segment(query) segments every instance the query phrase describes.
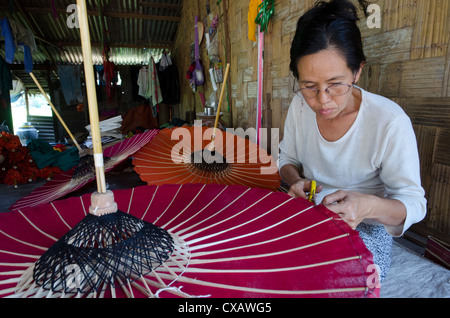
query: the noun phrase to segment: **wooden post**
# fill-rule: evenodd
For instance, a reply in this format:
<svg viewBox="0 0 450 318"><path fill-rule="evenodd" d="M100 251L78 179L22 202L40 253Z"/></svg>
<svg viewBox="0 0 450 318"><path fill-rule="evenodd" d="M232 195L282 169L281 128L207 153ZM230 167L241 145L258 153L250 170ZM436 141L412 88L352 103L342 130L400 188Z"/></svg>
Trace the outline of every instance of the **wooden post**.
<svg viewBox="0 0 450 318"><path fill-rule="evenodd" d="M86 85L90 119L94 158L98 193L106 193L106 186L104 166L99 119L95 81L92 58L91 44L87 14L86 1L84 0L77 0L78 12L78 16L80 27L80 32L82 47Z"/></svg>

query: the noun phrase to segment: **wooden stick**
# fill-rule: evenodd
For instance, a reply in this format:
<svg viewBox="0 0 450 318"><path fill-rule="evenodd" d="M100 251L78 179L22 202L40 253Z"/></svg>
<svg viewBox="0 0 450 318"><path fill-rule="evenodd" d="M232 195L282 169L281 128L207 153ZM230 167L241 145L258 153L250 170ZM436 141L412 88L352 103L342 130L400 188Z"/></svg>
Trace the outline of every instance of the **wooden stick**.
<svg viewBox="0 0 450 318"><path fill-rule="evenodd" d="M93 69L91 45L86 4L86 0L77 0L78 12L78 16L80 27L80 32L82 47L87 93L92 137L94 158L98 193L106 193L106 186L102 147L101 140L101 135L99 125L99 120L95 80Z"/></svg>
<svg viewBox="0 0 450 318"><path fill-rule="evenodd" d="M220 112L222 103L223 101L223 97L227 84L227 80L230 68L230 64L228 62L226 69L222 87L220 96L219 100L219 104L217 110L214 128L212 137L212 141L206 148L210 151L214 151L215 149L215 142L214 144L215 138L215 134L217 129L220 116Z"/></svg>
<svg viewBox="0 0 450 318"><path fill-rule="evenodd" d="M219 104L218 107L215 121L214 130L213 136L215 136L215 131L217 128L220 115L221 106L223 102L223 98L225 90L227 83L228 74L229 74L230 65L228 62L227 66L223 83L219 100Z"/></svg>
<svg viewBox="0 0 450 318"><path fill-rule="evenodd" d="M51 107L53 111L58 118L65 129L74 143L77 148L78 148L79 152L82 152L82 150L78 143L60 115L55 107L52 103L40 84L32 72L29 73L35 83L38 87L41 92L44 96Z"/></svg>

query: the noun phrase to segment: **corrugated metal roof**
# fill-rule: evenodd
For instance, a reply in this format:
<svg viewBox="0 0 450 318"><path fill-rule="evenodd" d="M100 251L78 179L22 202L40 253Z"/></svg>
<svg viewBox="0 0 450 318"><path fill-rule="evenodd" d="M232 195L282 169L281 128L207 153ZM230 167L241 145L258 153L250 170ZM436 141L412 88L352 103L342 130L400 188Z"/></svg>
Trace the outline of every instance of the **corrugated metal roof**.
<svg viewBox="0 0 450 318"><path fill-rule="evenodd" d="M181 14L182 0L86 0L91 40L93 60L93 64L103 64L103 45L107 45L110 61L118 65L134 65L148 62L150 54L157 60L166 49L169 53L173 47ZM37 48L32 55L35 67L40 65L79 64L83 62L79 29L73 27L75 10L71 5L75 5L76 0L16 0L14 1L3 1L0 5L0 17L5 17L20 23L34 34ZM15 54L13 68L20 77L20 68L23 63L24 55L19 49ZM5 57L4 40L0 35L0 56ZM43 70L38 66L35 70Z"/></svg>

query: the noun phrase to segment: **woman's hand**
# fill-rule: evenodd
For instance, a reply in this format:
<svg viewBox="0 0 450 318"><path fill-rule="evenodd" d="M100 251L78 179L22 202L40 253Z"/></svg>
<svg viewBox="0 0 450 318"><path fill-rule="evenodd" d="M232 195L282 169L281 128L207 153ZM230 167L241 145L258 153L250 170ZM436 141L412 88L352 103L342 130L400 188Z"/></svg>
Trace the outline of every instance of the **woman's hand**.
<svg viewBox="0 0 450 318"><path fill-rule="evenodd" d="M359 193L355 192L343 191L338 191L325 197L322 202L328 209L337 214L353 229L354 229L365 219L371 216L373 196Z"/></svg>
<svg viewBox="0 0 450 318"><path fill-rule="evenodd" d="M312 182L310 180L304 179L300 179L300 180L290 186L290 191L289 189L288 195L289 195L295 198L299 198L308 199L308 195L307 195L311 190L311 186ZM320 193L323 188L322 186L318 186L316 190L316 193Z"/></svg>

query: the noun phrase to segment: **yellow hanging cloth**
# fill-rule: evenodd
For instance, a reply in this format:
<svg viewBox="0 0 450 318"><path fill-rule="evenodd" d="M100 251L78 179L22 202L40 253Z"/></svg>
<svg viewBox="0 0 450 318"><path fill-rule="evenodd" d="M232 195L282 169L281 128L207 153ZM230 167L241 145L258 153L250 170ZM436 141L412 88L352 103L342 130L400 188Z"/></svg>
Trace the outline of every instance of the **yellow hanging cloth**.
<svg viewBox="0 0 450 318"><path fill-rule="evenodd" d="M255 21L259 12L258 7L261 2L261 0L250 0L248 15L248 39L254 42L258 42L257 41L255 34L257 26L257 25Z"/></svg>

